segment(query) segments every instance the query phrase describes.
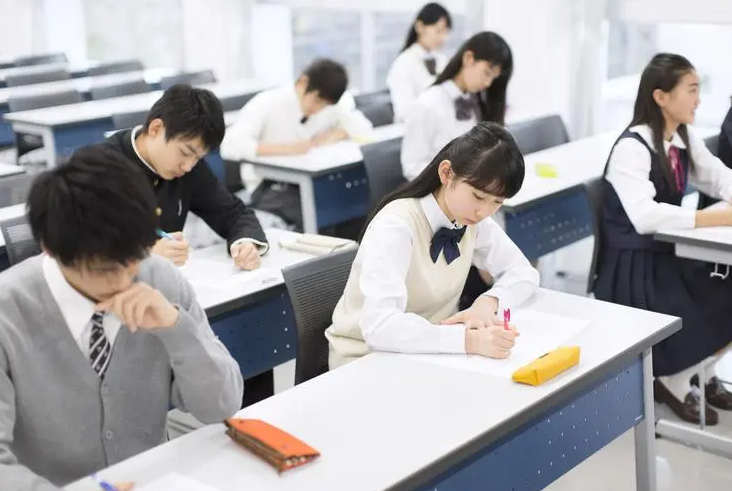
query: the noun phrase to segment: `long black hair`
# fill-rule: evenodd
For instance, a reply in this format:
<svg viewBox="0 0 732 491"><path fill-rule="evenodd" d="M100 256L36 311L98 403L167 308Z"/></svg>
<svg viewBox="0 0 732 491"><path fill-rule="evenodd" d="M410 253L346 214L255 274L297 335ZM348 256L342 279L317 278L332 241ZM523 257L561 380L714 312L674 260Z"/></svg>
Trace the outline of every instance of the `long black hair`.
<svg viewBox="0 0 732 491"><path fill-rule="evenodd" d="M525 166L523 157L514 138L502 125L492 122L481 122L462 135L452 140L441 149L434 158L417 177L386 196L368 217L362 235L375 215L389 203L398 199L423 197L438 190L442 185L438 172L440 164L445 160L450 161L454 178L463 180L475 188L500 197L509 198L515 195L521 188L525 175Z"/></svg>
<svg viewBox="0 0 732 491"><path fill-rule="evenodd" d="M416 22L419 21L426 25L432 25L437 23L440 19L444 18L448 29L452 29L452 19L450 14L446 8L437 3L432 2L423 6L418 13L409 30L407 36L405 43L401 51L405 50L415 43L418 39L416 28Z"/></svg>
<svg viewBox="0 0 732 491"><path fill-rule="evenodd" d="M694 67L689 60L679 54L659 53L653 57L642 73L634 108L633 118L628 128L638 125L648 125L652 132L653 146L661 160L664 177L669 185L673 188L676 184L671 170L671 165L665 151L664 142L664 135L666 124L663 114L653 96L654 91L658 89L664 92L670 92L677 86L684 75L694 71ZM686 124L680 124L677 131L688 150L689 168L694 170L695 164L691 156L691 148Z"/></svg>
<svg viewBox="0 0 732 491"><path fill-rule="evenodd" d="M476 61L485 61L501 67L501 75L492 82L491 86L481 92L474 95L481 114L481 121L491 121L504 124L505 120L507 87L512 75L513 67L512 51L506 41L498 34L488 31L484 31L474 35L465 42L450 60L443 71L437 78L434 86L456 77L462 68L463 54L468 51L472 52Z"/></svg>

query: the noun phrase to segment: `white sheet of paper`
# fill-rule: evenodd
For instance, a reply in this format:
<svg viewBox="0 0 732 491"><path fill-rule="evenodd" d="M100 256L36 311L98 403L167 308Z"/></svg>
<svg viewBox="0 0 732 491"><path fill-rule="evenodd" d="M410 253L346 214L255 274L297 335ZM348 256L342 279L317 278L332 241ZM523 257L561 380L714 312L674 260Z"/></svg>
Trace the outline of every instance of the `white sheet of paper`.
<svg viewBox="0 0 732 491"><path fill-rule="evenodd" d="M414 359L426 362L448 366L453 368L483 373L499 377L505 377L510 378L514 371L557 347L564 345L589 325L588 321L570 318L524 310L511 311L511 323L520 333L516 340L516 344L509 358L504 360L491 359L480 356L470 355L432 354L404 355Z"/></svg>
<svg viewBox="0 0 732 491"><path fill-rule="evenodd" d="M236 267L232 260L227 257L223 261L198 259L194 261L190 261L180 268L181 272L188 281L195 286L199 286L216 289L229 288L234 285L241 286L250 282L262 282L279 276L279 272L271 268L261 267L252 271L243 271Z"/></svg>
<svg viewBox="0 0 732 491"><path fill-rule="evenodd" d="M133 489L136 491L219 491L219 490L188 477L177 473L173 473L156 480L144 486L138 488L137 486Z"/></svg>

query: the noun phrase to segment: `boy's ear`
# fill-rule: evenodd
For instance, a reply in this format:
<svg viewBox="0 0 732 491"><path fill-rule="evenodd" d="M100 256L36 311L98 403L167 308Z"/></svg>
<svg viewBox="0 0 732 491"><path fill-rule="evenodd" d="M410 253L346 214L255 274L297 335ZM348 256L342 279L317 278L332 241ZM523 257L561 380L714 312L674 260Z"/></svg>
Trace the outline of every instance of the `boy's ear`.
<svg viewBox="0 0 732 491"><path fill-rule="evenodd" d="M297 79L296 84L302 93L305 93L309 83L309 78L308 76L303 74Z"/></svg>

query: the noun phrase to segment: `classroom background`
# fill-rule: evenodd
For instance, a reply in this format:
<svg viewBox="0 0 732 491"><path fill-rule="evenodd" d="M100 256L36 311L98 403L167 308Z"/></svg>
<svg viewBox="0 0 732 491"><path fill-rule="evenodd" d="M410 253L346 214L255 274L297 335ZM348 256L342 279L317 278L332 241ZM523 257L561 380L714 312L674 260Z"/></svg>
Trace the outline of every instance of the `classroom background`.
<svg viewBox="0 0 732 491"><path fill-rule="evenodd" d="M0 62L31 54L64 53L70 67L135 59L164 75L211 70L218 84L256 81L258 89L291 83L314 58L327 57L343 63L349 72L349 91L356 95L384 92L388 69L400 50L414 15L425 2L414 0L123 0L0 0ZM493 30L509 42L514 55L514 70L507 96L509 124L555 114L562 118L570 141L602 136L626 126L632 113L641 71L655 53L663 51L685 55L695 66L701 78L701 104L696 113L696 127L705 128L703 136L714 136L730 107L732 92L732 66L724 55L732 46L732 2L723 0L509 0L441 0L452 15L453 26L443 51L449 56L476 31ZM657 490L662 491L699 489L720 490L732 487L732 415L722 414L719 426L700 429L702 437L680 443L692 433L669 431L668 438L656 439ZM635 489L637 473L633 431L628 431L544 488L554 491ZM529 258L537 259L543 288L585 297L593 252L593 238L589 227L580 239ZM275 388L278 394L292 387L295 377L295 362L286 362L275 373ZM719 377L732 382L732 357L728 355L718 367ZM593 140L583 147L575 147L573 168L580 168L583 155L591 155ZM15 148L0 148L0 163L15 160ZM23 201L0 195L0 219L3 208ZM527 173L547 157L527 158ZM543 485L527 481L526 487L505 489L543 489ZM0 192L13 193L12 189L0 183ZM216 303L214 310L221 316L224 308ZM675 418L659 409L660 417Z"/></svg>

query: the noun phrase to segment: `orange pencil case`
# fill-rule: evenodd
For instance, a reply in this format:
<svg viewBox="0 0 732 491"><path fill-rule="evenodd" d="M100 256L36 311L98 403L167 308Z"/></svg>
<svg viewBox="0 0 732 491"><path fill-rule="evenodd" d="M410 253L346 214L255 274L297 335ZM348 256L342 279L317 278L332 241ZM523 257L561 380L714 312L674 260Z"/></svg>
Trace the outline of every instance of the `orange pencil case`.
<svg viewBox="0 0 732 491"><path fill-rule="evenodd" d="M223 422L227 428L226 433L236 442L246 448L281 472L301 466L320 456L318 451L288 433L261 420L232 418Z"/></svg>

